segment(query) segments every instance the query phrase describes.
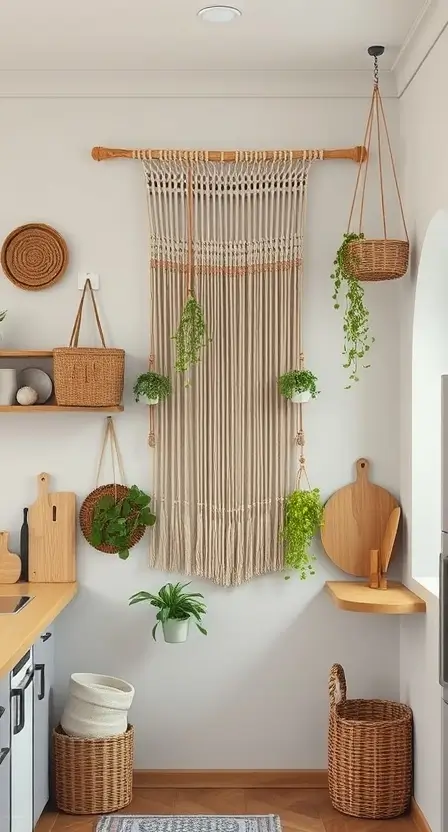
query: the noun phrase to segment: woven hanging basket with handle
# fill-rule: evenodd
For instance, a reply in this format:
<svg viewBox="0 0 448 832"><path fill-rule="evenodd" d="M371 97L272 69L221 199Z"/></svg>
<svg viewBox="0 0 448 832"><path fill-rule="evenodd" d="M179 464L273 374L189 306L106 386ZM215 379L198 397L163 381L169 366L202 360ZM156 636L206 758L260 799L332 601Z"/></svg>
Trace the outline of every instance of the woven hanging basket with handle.
<svg viewBox="0 0 448 832"><path fill-rule="evenodd" d="M358 234L361 238L348 243L345 250L345 264L349 274L361 281L382 281L403 277L407 272L409 261L409 240L388 129L378 83L377 60L375 60L374 85L364 141L367 151L365 166L360 160L348 225L348 231L353 230L352 223L357 198L359 190L361 195L360 201ZM374 124L377 143L381 212L383 231L383 239L368 239L363 233L363 220L366 186L372 140L372 132ZM387 225L383 176L383 161L381 133L384 129L389 157L406 239L392 239L387 236Z"/></svg>
<svg viewBox="0 0 448 832"><path fill-rule="evenodd" d="M124 384L125 350L106 347L98 311L89 278L85 284L72 333L69 347L58 347L53 350L54 383L56 400L59 406L107 407L120 406ZM78 346L85 294L89 290L96 322L103 347L97 348L88 347L84 348Z"/></svg>
<svg viewBox="0 0 448 832"><path fill-rule="evenodd" d="M404 814L409 808L412 791L412 710L406 705L388 700L346 699L346 681L343 668L338 663L331 668L329 679L330 711L328 745L328 772L330 797L333 807L345 814L357 817L376 819L392 818Z"/></svg>

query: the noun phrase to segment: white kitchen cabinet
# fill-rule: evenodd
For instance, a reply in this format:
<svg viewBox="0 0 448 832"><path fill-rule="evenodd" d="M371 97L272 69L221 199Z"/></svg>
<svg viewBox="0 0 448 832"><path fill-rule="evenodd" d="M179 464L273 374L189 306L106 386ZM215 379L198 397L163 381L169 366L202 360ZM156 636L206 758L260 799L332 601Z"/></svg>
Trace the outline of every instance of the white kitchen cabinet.
<svg viewBox="0 0 448 832"><path fill-rule="evenodd" d="M10 742L10 689L9 672L6 675L0 678L0 828L1 832L10 832L11 811L10 792L10 767L11 763Z"/></svg>
<svg viewBox="0 0 448 832"><path fill-rule="evenodd" d="M50 626L40 637L34 645L34 787L33 808L34 825L36 825L49 799L49 790L50 776L49 772L50 758L50 709L53 695L54 675L54 630Z"/></svg>

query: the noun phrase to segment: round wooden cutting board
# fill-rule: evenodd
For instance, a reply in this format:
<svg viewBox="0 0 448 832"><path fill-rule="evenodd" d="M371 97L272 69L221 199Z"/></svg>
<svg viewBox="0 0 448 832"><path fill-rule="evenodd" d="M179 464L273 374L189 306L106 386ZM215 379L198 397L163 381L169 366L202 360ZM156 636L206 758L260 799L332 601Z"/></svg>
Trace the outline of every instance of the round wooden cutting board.
<svg viewBox="0 0 448 832"><path fill-rule="evenodd" d="M360 577L368 577L370 573L370 550L375 549L380 550L388 521L393 509L398 506L397 500L385 489L369 481L369 462L361 457L356 463L357 476L356 481L336 491L329 499L325 506L321 537L324 548L330 559L341 569L347 573Z"/></svg>

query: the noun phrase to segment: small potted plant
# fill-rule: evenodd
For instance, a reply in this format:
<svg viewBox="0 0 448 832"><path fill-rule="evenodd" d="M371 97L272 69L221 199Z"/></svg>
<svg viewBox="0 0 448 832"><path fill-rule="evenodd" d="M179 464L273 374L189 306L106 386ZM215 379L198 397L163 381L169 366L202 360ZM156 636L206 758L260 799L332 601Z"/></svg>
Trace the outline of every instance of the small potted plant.
<svg viewBox="0 0 448 832"><path fill-rule="evenodd" d="M345 306L343 316L343 348L342 352L344 359L343 367L349 371L349 382L345 389L350 389L352 383L359 381L359 371L361 367L365 369L371 365L366 362L366 356L375 340L370 334L369 327L369 313L364 302L364 285L355 277L353 256L350 256L350 244L364 239L364 235L351 232L344 234L342 242L337 252L334 262L334 270L331 276L333 283L333 294L334 308L338 310L340 306L340 292L345 291Z"/></svg>
<svg viewBox="0 0 448 832"><path fill-rule="evenodd" d="M304 403L317 396L320 391L317 390L317 377L311 372L307 370L293 370L283 374L278 380L279 392L286 398L296 403Z"/></svg>
<svg viewBox="0 0 448 832"><path fill-rule="evenodd" d="M141 401L148 405L156 405L170 395L172 390L170 379L166 376L150 371L140 375L135 382L133 390L136 402Z"/></svg>
<svg viewBox="0 0 448 832"><path fill-rule="evenodd" d="M206 613L207 609L202 600L204 596L200 593L190 593L184 592L185 588L191 584L189 582L185 584L178 583L174 584L170 583L163 585L156 596L143 590L130 597L129 604L131 605L142 602L148 602L158 610L156 617L156 623L152 631L152 635L155 641L157 628L161 622L165 641L169 643L181 643L187 640L189 630L190 620L193 620L199 630L203 634L207 636L207 632L202 625L202 618Z"/></svg>
<svg viewBox="0 0 448 832"><path fill-rule="evenodd" d="M310 575L314 575L313 562L315 558L309 551L312 539L319 530L323 524L323 514L324 508L320 496L319 488L311 490L296 490L286 497L284 507L283 527L281 531L281 536L284 542L284 566L297 570L302 581Z"/></svg>
<svg viewBox="0 0 448 832"><path fill-rule="evenodd" d="M101 497L94 506L92 523L89 540L92 546L97 547L104 545L112 547L116 550L121 559L126 560L129 556L129 550L139 538L138 531L142 535L146 527L155 525L156 518L149 508L151 498L136 486L131 486L123 498L116 500L112 494L107 494Z"/></svg>

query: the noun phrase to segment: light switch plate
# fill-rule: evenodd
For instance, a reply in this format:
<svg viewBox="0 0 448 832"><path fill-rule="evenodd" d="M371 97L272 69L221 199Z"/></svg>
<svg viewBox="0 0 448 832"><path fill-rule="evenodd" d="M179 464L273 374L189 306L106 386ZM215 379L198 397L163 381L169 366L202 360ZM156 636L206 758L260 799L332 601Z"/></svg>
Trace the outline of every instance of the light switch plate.
<svg viewBox="0 0 448 832"><path fill-rule="evenodd" d="M78 288L83 291L86 280L90 278L91 285L93 290L99 290L99 273L78 273Z"/></svg>

